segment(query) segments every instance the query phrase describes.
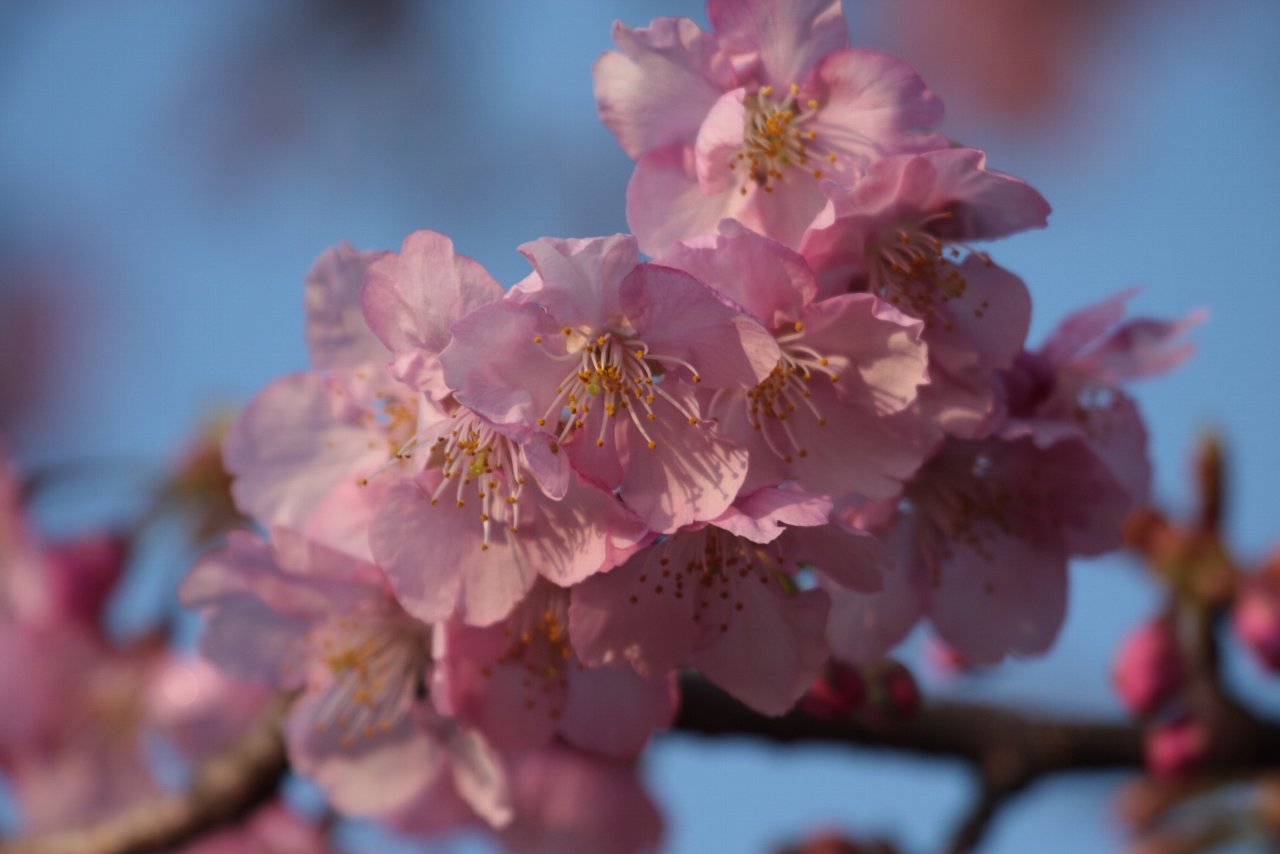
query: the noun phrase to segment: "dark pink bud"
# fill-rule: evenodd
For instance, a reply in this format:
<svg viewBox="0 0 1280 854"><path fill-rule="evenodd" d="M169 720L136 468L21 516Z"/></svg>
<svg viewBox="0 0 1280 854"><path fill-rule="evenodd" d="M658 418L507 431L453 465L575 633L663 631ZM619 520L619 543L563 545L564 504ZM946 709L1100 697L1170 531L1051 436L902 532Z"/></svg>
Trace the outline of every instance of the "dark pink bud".
<svg viewBox="0 0 1280 854"><path fill-rule="evenodd" d="M1174 778L1194 773L1204 767L1208 757L1211 739L1209 728L1199 719L1187 718L1174 722L1155 726L1147 730L1145 748L1147 768L1155 777Z"/></svg>
<svg viewBox="0 0 1280 854"><path fill-rule="evenodd" d="M868 694L866 682L856 668L834 661L829 663L824 673L817 678L801 701L801 708L809 715L820 718L832 718L841 717L859 711L866 703Z"/></svg>
<svg viewBox="0 0 1280 854"><path fill-rule="evenodd" d="M1126 707L1136 716L1147 716L1154 713L1180 690L1185 677L1185 667L1174 626L1168 618L1159 618L1143 625L1125 640L1118 651L1113 672L1113 680L1118 695Z"/></svg>
<svg viewBox="0 0 1280 854"><path fill-rule="evenodd" d="M91 625L98 625L104 609L122 574L128 557L128 544L125 538L114 534L103 533L89 535L50 547L47 553L51 584L61 613L75 621Z"/></svg>
<svg viewBox="0 0 1280 854"><path fill-rule="evenodd" d="M1233 614L1235 630L1244 644L1251 649L1265 667L1272 671L1280 671L1280 586L1264 581L1255 581L1245 585L1236 603Z"/></svg>
<svg viewBox="0 0 1280 854"><path fill-rule="evenodd" d="M913 674L901 663L890 660L880 674L880 682L887 712L898 718L911 718L918 712L921 704L921 694Z"/></svg>

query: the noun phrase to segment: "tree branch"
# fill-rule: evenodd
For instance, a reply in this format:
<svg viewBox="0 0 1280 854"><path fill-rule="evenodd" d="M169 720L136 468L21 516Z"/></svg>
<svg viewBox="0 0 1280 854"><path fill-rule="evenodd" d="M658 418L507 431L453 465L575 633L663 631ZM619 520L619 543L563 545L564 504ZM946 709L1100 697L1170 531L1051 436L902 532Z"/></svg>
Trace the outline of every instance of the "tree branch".
<svg viewBox="0 0 1280 854"><path fill-rule="evenodd" d="M273 797L288 767L279 729L286 702L280 701L233 745L201 766L187 792L167 794L137 804L89 829L54 833L17 841L0 849L6 854L139 854L170 850L213 829L236 822Z"/></svg>
<svg viewBox="0 0 1280 854"><path fill-rule="evenodd" d="M957 828L947 850L959 854L975 850L998 811L1012 797L1042 777L1058 773L1116 768L1142 770L1144 766L1144 734L1139 723L1062 720L974 704L951 702L928 703L914 718L877 724L856 716L820 720L798 711L774 719L752 711L698 677L689 676L682 681L682 705L673 729L706 737L754 737L782 743L813 742L954 758L971 763L979 777L979 794L972 809ZM1237 728L1230 747L1214 757L1212 772L1230 774L1280 767L1280 727L1247 716L1234 722Z"/></svg>

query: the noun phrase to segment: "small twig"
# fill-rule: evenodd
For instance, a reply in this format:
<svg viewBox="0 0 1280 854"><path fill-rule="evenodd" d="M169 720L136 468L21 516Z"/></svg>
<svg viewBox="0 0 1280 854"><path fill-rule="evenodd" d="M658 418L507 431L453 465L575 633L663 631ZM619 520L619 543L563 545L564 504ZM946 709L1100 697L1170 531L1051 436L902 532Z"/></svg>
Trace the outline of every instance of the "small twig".
<svg viewBox="0 0 1280 854"><path fill-rule="evenodd" d="M280 734L280 721L286 704L282 701L274 705L253 728L249 729L233 746L202 764L187 792L162 795L133 806L91 828L22 839L0 849L6 854L143 854L147 852L168 851L215 828L234 823L274 796L288 767Z"/></svg>

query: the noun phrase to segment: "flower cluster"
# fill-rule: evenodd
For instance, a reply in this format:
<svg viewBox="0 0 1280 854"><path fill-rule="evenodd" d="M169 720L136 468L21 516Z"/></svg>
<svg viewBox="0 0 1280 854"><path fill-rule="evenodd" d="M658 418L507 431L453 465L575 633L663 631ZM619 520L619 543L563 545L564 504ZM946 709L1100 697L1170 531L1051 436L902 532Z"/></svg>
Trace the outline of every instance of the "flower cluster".
<svg viewBox="0 0 1280 854"><path fill-rule="evenodd" d="M1067 558L1117 547L1123 517L1147 498L1144 424L1120 383L1169 368L1186 354L1181 323L1122 321L1125 295L1070 316L1040 349L1026 348L1032 300L1022 281L972 244L1044 225L1050 207L1034 189L938 133L942 104L905 62L850 46L839 0L709 0L710 33L685 18L614 29L616 45L594 67L599 115L637 165L626 199L632 235L527 242L530 275L506 289L438 232L414 232L396 252L360 252L344 244L322 255L305 283L312 369L275 381L230 428L223 453L239 508L269 535L240 534L193 569L182 596L209 619L204 650L221 666L298 693L285 730L291 759L344 813L377 815L419 833L483 822L520 850L639 850L655 844L661 822L632 777L633 759L676 712L678 669L691 667L757 712L785 714L835 659L857 665L878 660L925 617L949 646L976 665L1047 650L1065 615Z"/></svg>

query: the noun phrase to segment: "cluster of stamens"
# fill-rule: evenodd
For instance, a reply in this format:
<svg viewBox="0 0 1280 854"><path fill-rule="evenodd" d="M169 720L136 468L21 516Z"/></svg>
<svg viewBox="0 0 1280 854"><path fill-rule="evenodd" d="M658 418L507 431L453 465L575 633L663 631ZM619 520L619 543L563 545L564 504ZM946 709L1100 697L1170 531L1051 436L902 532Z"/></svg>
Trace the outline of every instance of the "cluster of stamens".
<svg viewBox="0 0 1280 854"><path fill-rule="evenodd" d="M773 192L773 182L783 180L785 167L792 166L808 172L817 180L823 177L823 169L812 164L825 160L834 163L837 158L834 151L823 155L817 142L818 132L812 129L805 130L803 126L816 115L820 105L816 99L808 99L801 106L799 86L793 83L784 97L776 99L773 86L765 86L746 97L745 105L747 113L743 144L727 165L730 170L742 169L748 178L767 192ZM749 191L745 182L738 190L743 196Z"/></svg>
<svg viewBox="0 0 1280 854"><path fill-rule="evenodd" d="M652 548L643 570L637 577L629 603L636 606L644 597L669 595L678 600L689 598L692 604L691 617L693 622L727 632L733 615L746 609L738 585L755 581L763 585L782 583L782 557L775 546L762 546L714 527L708 527L696 532L678 534Z"/></svg>
<svg viewBox="0 0 1280 854"><path fill-rule="evenodd" d="M923 319L928 327L940 322L948 332L953 324L939 310L948 303L963 297L968 289L968 283L960 267L961 262L971 255L978 258L987 266L993 265L988 256L962 242L942 240L929 232L929 226L936 220L948 220L954 217L953 211L945 210L925 219L912 228L900 228L895 235L878 241L869 255L870 290L899 308ZM975 316L982 317L989 305L985 300L973 309Z"/></svg>
<svg viewBox="0 0 1280 854"><path fill-rule="evenodd" d="M321 700L316 716L315 730L320 733L333 726L341 730L341 745L349 748L359 739L369 739L392 729L405 718L424 683L427 649L420 628L408 619L378 615L343 616L333 621L316 641L321 661L331 672L334 682Z"/></svg>
<svg viewBox="0 0 1280 854"><path fill-rule="evenodd" d="M551 718L559 718L562 710L559 705L568 686L568 668L574 664L574 653L570 643L566 615L550 608L520 629L504 627L504 634L510 641L509 647L495 663L499 666L516 666L522 671L521 685L524 690L523 706L529 711L534 711L542 702ZM484 667L481 674L487 677L492 675L492 667Z"/></svg>
<svg viewBox="0 0 1280 854"><path fill-rule="evenodd" d="M940 583L940 563L954 556L956 547L967 549L988 560L995 560L989 545L996 537L1015 534L1015 514L1026 509L1032 501L1032 496L1014 493L1010 485L991 475L992 460L988 454L978 454L970 459L959 454L950 459L945 455L929 465L937 471L926 471L910 486L903 510L917 515L919 547L935 586Z"/></svg>
<svg viewBox="0 0 1280 854"><path fill-rule="evenodd" d="M467 507L467 499L473 495L479 507L479 518L483 531L482 549L488 550L491 540L491 526L496 519L505 522L510 533L519 533L519 501L526 483L525 472L527 465L520 447L470 410L459 408L453 414L454 424L430 446L430 466L439 468L442 479L431 496L431 505L438 505L443 501L453 501L459 509Z"/></svg>
<svg viewBox="0 0 1280 854"><path fill-rule="evenodd" d="M586 338L582 347L556 359L578 360L578 365L557 385L556 397L538 422L539 426L553 425L558 447L579 432L592 436L597 445L603 447L616 418L628 418L651 450L657 446L645 424L659 419L655 407L660 400L672 408L691 426L700 422L690 403L679 399L664 388L661 382L671 367L683 367L691 373L693 382L701 382L701 377L693 365L677 357L653 353L643 341L610 332ZM578 334L567 326L564 331L567 338Z"/></svg>
<svg viewBox="0 0 1280 854"><path fill-rule="evenodd" d="M826 426L827 421L812 400L811 384L822 374L832 383L839 383L839 374L831 367L829 358L801 342L804 337L804 323L796 321L791 332L776 338L783 355L768 377L746 393L745 402L750 414L750 423L755 430L760 431L771 451L787 462L793 462L793 454L803 458L809 454L790 426L791 417L802 409L810 413L820 427Z"/></svg>

